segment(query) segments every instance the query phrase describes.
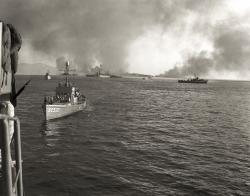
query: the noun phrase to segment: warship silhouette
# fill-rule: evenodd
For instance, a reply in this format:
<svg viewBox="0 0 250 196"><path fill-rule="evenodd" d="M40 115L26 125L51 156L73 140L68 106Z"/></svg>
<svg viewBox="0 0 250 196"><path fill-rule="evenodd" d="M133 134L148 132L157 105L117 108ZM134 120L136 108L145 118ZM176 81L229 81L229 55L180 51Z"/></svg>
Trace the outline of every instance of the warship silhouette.
<svg viewBox="0 0 250 196"><path fill-rule="evenodd" d="M79 89L70 82L68 77L69 73L69 62L67 61L66 60L64 74L63 74L65 77L65 81L63 82L58 83L58 85L55 90L55 95L51 96L45 96L44 98L44 102L42 106L45 117L46 120L50 120L55 119L73 114L74 113L84 110L85 107L86 109L86 97L82 94L81 94Z"/></svg>
<svg viewBox="0 0 250 196"><path fill-rule="evenodd" d="M190 79L182 80L178 80L178 83L193 83L206 84L208 81L209 80L201 79L200 78L196 76L196 77Z"/></svg>

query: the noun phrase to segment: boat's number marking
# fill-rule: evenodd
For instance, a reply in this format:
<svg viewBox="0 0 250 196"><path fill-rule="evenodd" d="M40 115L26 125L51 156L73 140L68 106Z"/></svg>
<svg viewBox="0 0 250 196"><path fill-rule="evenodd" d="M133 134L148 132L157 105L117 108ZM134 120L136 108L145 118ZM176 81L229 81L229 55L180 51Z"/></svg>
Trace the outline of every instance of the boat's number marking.
<svg viewBox="0 0 250 196"><path fill-rule="evenodd" d="M48 108L48 112L59 112L59 108Z"/></svg>

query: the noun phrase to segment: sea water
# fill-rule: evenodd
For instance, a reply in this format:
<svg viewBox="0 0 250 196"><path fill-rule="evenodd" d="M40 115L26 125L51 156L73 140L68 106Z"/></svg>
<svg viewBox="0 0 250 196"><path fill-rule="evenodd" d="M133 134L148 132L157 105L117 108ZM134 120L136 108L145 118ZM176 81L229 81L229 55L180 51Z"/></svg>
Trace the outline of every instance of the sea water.
<svg viewBox="0 0 250 196"><path fill-rule="evenodd" d="M49 122L45 122L42 110L43 96L53 94L56 86L64 78L60 77L54 77L50 80L46 80L41 76L31 76L32 81L18 99L17 114L21 121L24 190L27 196L45 195L54 196L80 195L93 196L134 196L187 195L250 195L250 82L228 81L210 81L206 84L180 84L175 80L156 79L150 80L119 78L94 78L72 77L71 80L87 98L87 107L85 111L64 118ZM17 76L18 87L25 83L29 76Z"/></svg>

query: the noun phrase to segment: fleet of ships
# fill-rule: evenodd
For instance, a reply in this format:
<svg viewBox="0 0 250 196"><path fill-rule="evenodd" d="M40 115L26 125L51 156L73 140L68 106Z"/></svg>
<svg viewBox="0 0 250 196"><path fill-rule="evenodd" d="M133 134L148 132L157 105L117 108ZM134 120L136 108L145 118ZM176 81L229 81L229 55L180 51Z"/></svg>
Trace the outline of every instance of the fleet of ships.
<svg viewBox="0 0 250 196"><path fill-rule="evenodd" d="M65 77L63 82L59 82L57 87L56 87L54 95L46 96L44 98L44 102L42 106L44 114L46 120L51 120L66 116L84 110L86 107L86 97L82 94L77 86L72 85L71 81L69 81L70 70L69 67L69 61L65 61L65 67L63 75ZM86 77L107 78L120 78L123 76L117 75L111 75L107 73L102 73L100 69L95 68L97 73L87 74ZM198 77L188 79L182 79L178 80L178 83L192 83L205 84L209 81ZM138 76L144 80L148 80L153 78L153 76L138 74L131 74L135 77ZM45 80L51 80L52 78L48 71L45 75Z"/></svg>
<svg viewBox="0 0 250 196"><path fill-rule="evenodd" d="M54 95L44 96L44 101L42 105L43 113L44 111L45 120L52 120L67 116L83 110L87 107L87 100L84 94L80 90L77 86L73 85L69 78L69 63L67 60L65 63L65 69L63 75L65 79L57 84ZM4 162L3 167L5 183L4 191L9 193L7 195L22 195L23 191L22 171L22 167L21 150L20 130L17 125L17 129L15 131L14 138L15 150L17 151L16 155L16 159L15 163L18 165L16 167L17 175L13 174L14 177L17 184L12 187L12 178L11 180L12 173L10 172L12 168L10 163L11 159L10 153L10 149L9 145L7 145L6 149L3 149L3 152L7 152L10 154L3 153L4 157L3 158ZM205 84L209 81L196 77L191 79L183 80L178 80L179 83L194 83ZM115 78L119 78L122 76L105 74L98 72L96 74L92 74L86 75L86 77ZM138 75L144 80L152 79L152 76L142 75ZM51 80L52 78L49 71L45 74L45 80ZM5 143L9 144L8 137L6 137L8 129L5 129L4 132ZM29 80L22 88L24 89L27 84L31 81ZM15 186L17 187L17 194L16 194L15 190L16 190ZM9 127L6 124L5 128ZM1 188L0 191L1 194Z"/></svg>

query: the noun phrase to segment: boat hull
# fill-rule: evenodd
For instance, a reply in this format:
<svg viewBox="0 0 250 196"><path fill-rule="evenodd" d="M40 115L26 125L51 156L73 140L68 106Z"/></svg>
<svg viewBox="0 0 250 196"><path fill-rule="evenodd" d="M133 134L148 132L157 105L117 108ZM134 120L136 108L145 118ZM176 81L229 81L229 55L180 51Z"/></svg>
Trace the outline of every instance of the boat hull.
<svg viewBox="0 0 250 196"><path fill-rule="evenodd" d="M201 84L205 84L209 81L206 80L202 81L188 81L182 80L178 80L178 83L192 83Z"/></svg>
<svg viewBox="0 0 250 196"><path fill-rule="evenodd" d="M50 120L59 118L70 115L77 112L82 111L86 106L86 102L82 102L84 103L76 104L70 104L72 103L64 104L47 104L43 105L43 107L45 118L46 120Z"/></svg>
<svg viewBox="0 0 250 196"><path fill-rule="evenodd" d="M46 81L47 80L51 80L51 76L45 76Z"/></svg>

